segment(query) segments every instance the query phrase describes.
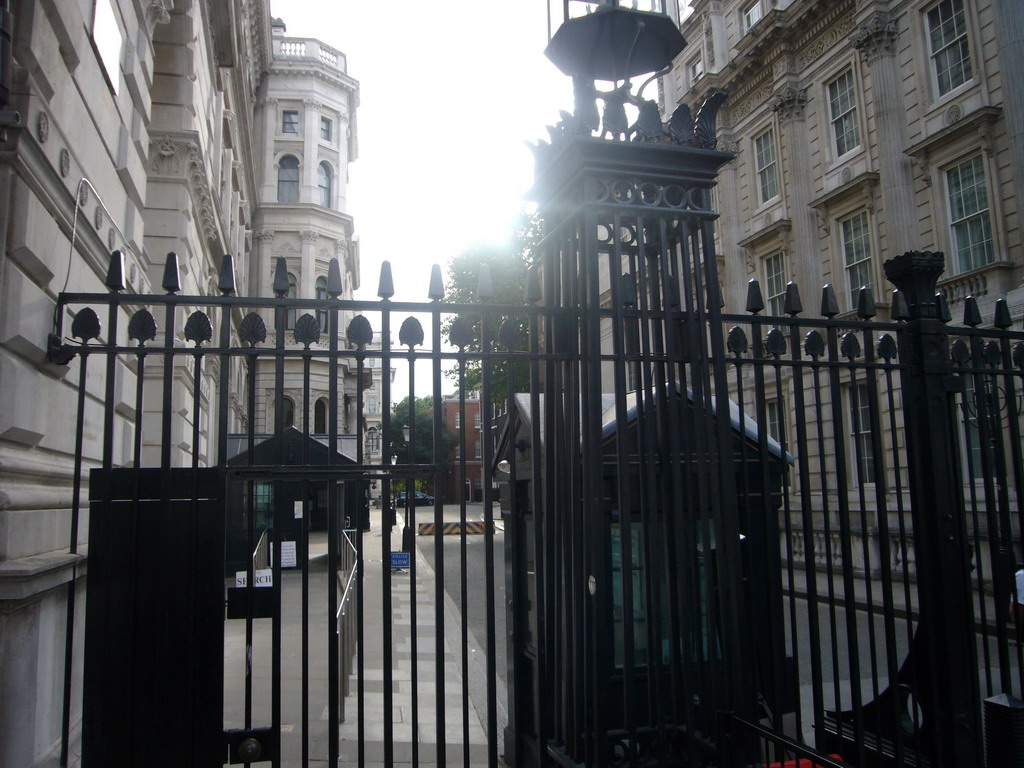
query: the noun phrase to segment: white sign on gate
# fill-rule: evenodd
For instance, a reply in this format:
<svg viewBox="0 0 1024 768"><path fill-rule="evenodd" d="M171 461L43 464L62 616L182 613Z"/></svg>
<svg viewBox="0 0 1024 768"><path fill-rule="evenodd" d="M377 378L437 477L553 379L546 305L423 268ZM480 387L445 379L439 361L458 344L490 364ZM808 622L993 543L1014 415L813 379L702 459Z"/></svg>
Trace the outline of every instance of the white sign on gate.
<svg viewBox="0 0 1024 768"><path fill-rule="evenodd" d="M254 572L254 581L256 587L269 587L273 585L273 576L272 569L259 569ZM236 571L236 587L243 587L247 586L247 571Z"/></svg>

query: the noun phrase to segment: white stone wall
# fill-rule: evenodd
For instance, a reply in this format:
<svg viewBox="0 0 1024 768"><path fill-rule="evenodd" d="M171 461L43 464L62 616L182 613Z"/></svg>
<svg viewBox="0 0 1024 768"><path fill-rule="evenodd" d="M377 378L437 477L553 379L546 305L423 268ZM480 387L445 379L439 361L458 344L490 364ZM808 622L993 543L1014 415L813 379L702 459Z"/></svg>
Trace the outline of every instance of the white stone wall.
<svg viewBox="0 0 1024 768"><path fill-rule="evenodd" d="M257 204L258 150L252 139L255 89L271 58L269 9L265 0L231 0L230 4L193 0L102 0L96 28L92 0L13 0L15 58L12 108L21 112L21 127L9 129L0 164L0 226L4 247L0 255L0 480L0 768L55 765L60 750L68 584L75 583L78 596L72 701L72 761L74 765L80 715L82 614L87 571L88 510L83 503L77 555L69 552L80 357L63 367L48 363L45 355L57 295L63 290L101 292L111 249L123 251L128 292L158 292L167 251L178 253L183 293L210 293L223 253L233 253L241 290L249 281L248 253ZM173 439L172 464L191 462L191 421L200 422L200 461L207 462L217 439L214 411L219 373L215 361L205 362L199 413L192 413L191 362L175 372L174 406L186 415ZM87 365L81 456L85 473L100 460L107 381L105 366L98 358ZM114 465L130 464L135 427L135 361L114 366ZM158 389L149 387L142 417L144 464L158 460L160 439ZM246 382L240 368L230 371L229 429L240 429ZM105 341L111 322L104 307L97 307ZM118 342L126 343L127 316L120 316Z"/></svg>

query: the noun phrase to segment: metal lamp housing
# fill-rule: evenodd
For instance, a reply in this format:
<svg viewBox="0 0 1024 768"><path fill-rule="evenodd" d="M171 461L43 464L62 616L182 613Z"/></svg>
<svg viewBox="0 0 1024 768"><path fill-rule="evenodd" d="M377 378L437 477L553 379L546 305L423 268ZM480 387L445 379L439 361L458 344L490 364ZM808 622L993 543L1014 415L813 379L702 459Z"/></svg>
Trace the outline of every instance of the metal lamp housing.
<svg viewBox="0 0 1024 768"><path fill-rule="evenodd" d="M627 80L638 75L659 71L669 65L686 46L686 41L671 18L663 13L622 8L614 4L598 8L595 12L565 21L553 35L544 53L564 74L606 81Z"/></svg>

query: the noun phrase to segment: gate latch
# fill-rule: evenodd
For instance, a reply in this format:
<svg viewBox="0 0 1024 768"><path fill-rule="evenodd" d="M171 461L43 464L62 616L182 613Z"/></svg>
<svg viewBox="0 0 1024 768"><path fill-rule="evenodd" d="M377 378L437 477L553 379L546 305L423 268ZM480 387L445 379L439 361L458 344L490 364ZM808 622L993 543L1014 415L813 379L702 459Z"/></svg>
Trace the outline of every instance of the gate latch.
<svg viewBox="0 0 1024 768"><path fill-rule="evenodd" d="M247 764L259 761L272 761L278 759L278 735L272 728L256 728L252 729L229 730L224 732L229 749L229 757L228 764Z"/></svg>

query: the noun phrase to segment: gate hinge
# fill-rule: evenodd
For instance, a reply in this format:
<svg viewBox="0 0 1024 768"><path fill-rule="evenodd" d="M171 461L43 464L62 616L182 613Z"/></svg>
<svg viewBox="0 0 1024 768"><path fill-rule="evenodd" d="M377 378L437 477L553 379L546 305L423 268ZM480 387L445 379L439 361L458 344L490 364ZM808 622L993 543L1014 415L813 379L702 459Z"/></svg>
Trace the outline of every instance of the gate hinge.
<svg viewBox="0 0 1024 768"><path fill-rule="evenodd" d="M46 355L49 362L56 365L64 366L68 365L75 355L75 351L62 343L60 337L53 333L47 335L47 342Z"/></svg>

